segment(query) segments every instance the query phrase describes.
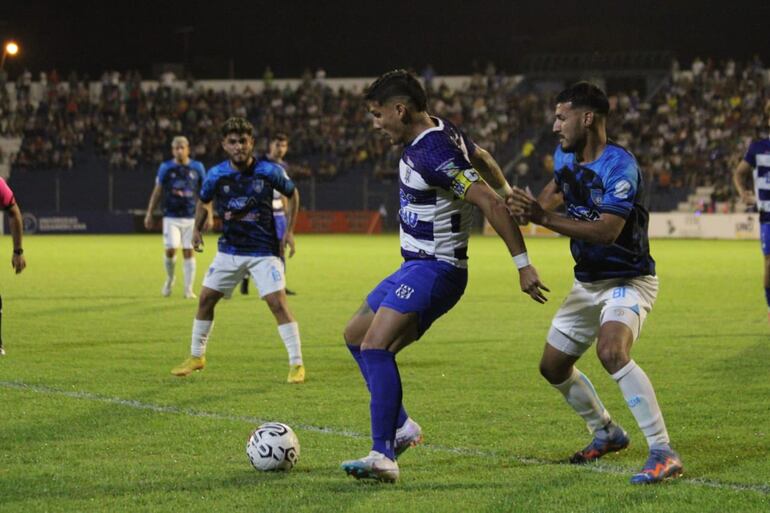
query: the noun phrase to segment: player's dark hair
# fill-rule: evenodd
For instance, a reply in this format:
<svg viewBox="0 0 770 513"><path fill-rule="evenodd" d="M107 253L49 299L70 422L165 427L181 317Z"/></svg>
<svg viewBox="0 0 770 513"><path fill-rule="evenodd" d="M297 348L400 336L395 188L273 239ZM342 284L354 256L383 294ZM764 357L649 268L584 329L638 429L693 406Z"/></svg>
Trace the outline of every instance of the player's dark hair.
<svg viewBox="0 0 770 513"><path fill-rule="evenodd" d="M411 104L419 112L424 112L427 108L427 95L422 85L414 74L404 69L399 69L385 73L378 78L366 89L365 100L383 104L390 99L396 97L406 97Z"/></svg>
<svg viewBox="0 0 770 513"><path fill-rule="evenodd" d="M226 138L230 134L239 134L237 135L245 134L253 137L255 131L254 127L247 119L240 117L231 117L224 122L220 130L222 138Z"/></svg>
<svg viewBox="0 0 770 513"><path fill-rule="evenodd" d="M564 103L571 102L573 107L584 107L603 115L607 115L609 111L609 101L604 91L594 84L585 81L581 81L570 86L558 94L556 98L556 103Z"/></svg>
<svg viewBox="0 0 770 513"><path fill-rule="evenodd" d="M288 142L289 140L289 136L284 132L277 132L271 136L270 139L272 141L279 141L284 142L284 141Z"/></svg>

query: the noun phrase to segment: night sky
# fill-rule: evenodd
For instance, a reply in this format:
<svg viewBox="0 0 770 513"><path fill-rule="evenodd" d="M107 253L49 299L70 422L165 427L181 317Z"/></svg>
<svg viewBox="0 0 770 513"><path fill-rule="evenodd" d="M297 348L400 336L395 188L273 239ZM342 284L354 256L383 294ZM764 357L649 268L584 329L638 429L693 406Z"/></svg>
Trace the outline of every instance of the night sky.
<svg viewBox="0 0 770 513"><path fill-rule="evenodd" d="M12 79L25 67L35 72L56 68L64 75L73 69L96 78L104 69L137 69L149 78L155 63L185 61L185 35L179 30L189 27L187 60L196 78L225 78L233 68L235 78L258 78L269 64L277 77L296 77L306 68L324 67L329 76L371 76L396 67L422 68L430 62L439 74L466 74L492 60L502 70L519 72L522 57L533 53L600 51L671 51L685 64L695 56L732 57L744 61L757 54L770 66L770 0L747 2L668 1L662 2L621 0L588 2L520 1L362 1L198 2L118 2L46 2L6 0L0 10L0 37L18 39L23 55L5 64Z"/></svg>

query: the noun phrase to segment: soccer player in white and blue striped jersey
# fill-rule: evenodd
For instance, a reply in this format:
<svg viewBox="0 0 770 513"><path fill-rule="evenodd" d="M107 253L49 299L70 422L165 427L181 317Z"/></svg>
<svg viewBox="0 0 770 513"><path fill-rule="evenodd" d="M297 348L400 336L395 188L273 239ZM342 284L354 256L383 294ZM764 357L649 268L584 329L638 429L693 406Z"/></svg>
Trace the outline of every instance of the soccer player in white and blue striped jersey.
<svg viewBox="0 0 770 513"><path fill-rule="evenodd" d="M396 455L421 439L421 429L407 414L402 404L402 387L395 356L402 349L422 336L434 321L453 307L463 294L467 281L467 254L473 204L478 206L505 243L518 269L521 290L540 303L546 302L543 290L547 291L528 259L523 238L502 200L480 175L500 174L496 165L490 166L487 154L448 121L428 115L426 93L414 75L401 69L383 75L367 89L366 99L375 129L385 132L395 144L405 145L399 165L400 187L400 230L402 266L373 289L362 306L349 322L343 334L348 348L358 364L371 395L370 407L373 447L367 457L343 462L342 467L350 476L394 482L400 475Z"/></svg>
<svg viewBox="0 0 770 513"><path fill-rule="evenodd" d="M768 321L770 321L770 138L754 140L750 145L743 159L734 170L734 184L743 201L748 204L756 204L759 215L761 248L764 256L764 284L765 296L768 307ZM746 186L748 176L752 176L754 189L753 194Z"/></svg>

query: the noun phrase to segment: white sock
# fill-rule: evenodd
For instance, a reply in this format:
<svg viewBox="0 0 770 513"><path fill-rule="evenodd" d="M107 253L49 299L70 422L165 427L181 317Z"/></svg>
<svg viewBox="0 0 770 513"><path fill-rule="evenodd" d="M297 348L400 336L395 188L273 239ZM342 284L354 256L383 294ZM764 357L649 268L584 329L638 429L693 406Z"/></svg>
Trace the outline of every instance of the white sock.
<svg viewBox="0 0 770 513"><path fill-rule="evenodd" d="M278 325L278 332L285 346L289 356L289 361L290 365L299 365L303 364L301 349L301 344L299 330L297 321L281 325Z"/></svg>
<svg viewBox="0 0 770 513"><path fill-rule="evenodd" d="M192 331L191 351L191 355L195 357L199 357L204 356L210 332L212 330L214 321L202 320L194 319Z"/></svg>
<svg viewBox="0 0 770 513"><path fill-rule="evenodd" d="M195 277L196 265L196 261L194 257L192 257L184 260L183 264L184 276L184 281L185 291L192 290L192 285Z"/></svg>
<svg viewBox="0 0 770 513"><path fill-rule="evenodd" d="M628 364L611 376L618 384L629 407L645 437L650 448L667 448L669 444L669 438L661 411L658 404L653 387L649 379L642 369L632 360Z"/></svg>
<svg viewBox="0 0 770 513"><path fill-rule="evenodd" d="M573 367L573 374L564 382L553 386L562 393L568 404L583 418L591 432L594 433L609 424L611 421L610 415L600 400L590 380L581 372L575 367Z"/></svg>
<svg viewBox="0 0 770 513"><path fill-rule="evenodd" d="M165 267L167 274L168 280L171 281L174 279L176 257L169 258L165 256Z"/></svg>

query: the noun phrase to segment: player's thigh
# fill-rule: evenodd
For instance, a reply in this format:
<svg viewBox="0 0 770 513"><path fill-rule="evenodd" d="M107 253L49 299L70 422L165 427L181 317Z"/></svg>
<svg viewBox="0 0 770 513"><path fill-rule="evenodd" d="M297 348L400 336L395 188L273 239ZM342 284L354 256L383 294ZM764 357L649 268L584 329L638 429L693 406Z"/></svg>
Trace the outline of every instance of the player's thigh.
<svg viewBox="0 0 770 513"><path fill-rule="evenodd" d="M361 347L363 349L383 349L396 353L418 338L418 316L416 312L403 313L382 305L374 315L372 322L364 337Z"/></svg>
<svg viewBox="0 0 770 513"><path fill-rule="evenodd" d="M194 219L180 219L178 224L180 233L181 247L186 250L193 250L193 245L192 241L193 237Z"/></svg>
<svg viewBox="0 0 770 513"><path fill-rule="evenodd" d="M627 326L631 334L630 342L632 343L638 339L647 316L651 310L657 297L659 285L657 276L642 276L623 281L619 281L606 288L600 295L599 300L601 307L600 323L603 328L605 324L615 322ZM613 338L622 338L623 330L611 327L600 330L599 339L606 340Z"/></svg>
<svg viewBox="0 0 770 513"><path fill-rule="evenodd" d="M282 261L277 257L273 256L268 256L264 257L251 257L248 264L248 271L251 276L261 298L279 291L285 289L285 278Z"/></svg>
<svg viewBox="0 0 770 513"><path fill-rule="evenodd" d="M203 287L211 289L222 293L224 297L230 297L235 286L240 283L248 271L245 260L248 257L243 257L217 252L214 259L208 269L203 281Z"/></svg>
<svg viewBox="0 0 770 513"><path fill-rule="evenodd" d="M182 241L182 234L181 229L175 218L163 217L163 232L164 246L169 249L172 248L176 248L180 246Z"/></svg>
<svg viewBox="0 0 770 513"><path fill-rule="evenodd" d="M353 345L360 345L371 325L375 314L365 300L360 307L347 323L344 330L343 336L346 344Z"/></svg>
<svg viewBox="0 0 770 513"><path fill-rule="evenodd" d="M590 285L575 280L572 289L553 318L547 337L548 344L561 352L571 356L580 357L594 342L598 334L600 323L601 308L597 301L596 294Z"/></svg>

